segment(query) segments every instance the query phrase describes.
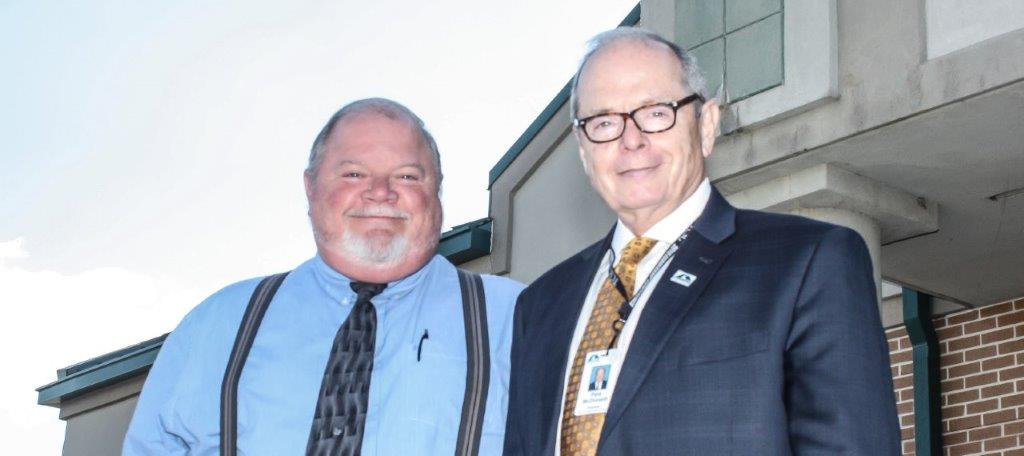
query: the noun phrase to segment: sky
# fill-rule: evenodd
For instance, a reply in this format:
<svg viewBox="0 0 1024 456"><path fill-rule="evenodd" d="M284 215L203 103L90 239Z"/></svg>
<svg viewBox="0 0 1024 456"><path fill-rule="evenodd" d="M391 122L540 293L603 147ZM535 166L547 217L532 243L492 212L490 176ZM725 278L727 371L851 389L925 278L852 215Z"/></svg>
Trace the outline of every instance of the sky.
<svg viewBox="0 0 1024 456"><path fill-rule="evenodd" d="M5 375L0 376L0 426L6 436L0 444L7 454L60 454L65 429L56 409L37 405L36 388L56 380L55 370L169 332L189 309L222 286L242 279L290 269L314 254L301 178L311 142L328 117L343 104L363 97L384 96L404 103L421 116L439 143L445 177L442 199L446 228L488 216L488 172L570 78L589 36L617 25L635 5L636 1L590 0L491 2L451 1L412 2L181 0L172 2L0 0L0 226L0 348Z"/></svg>

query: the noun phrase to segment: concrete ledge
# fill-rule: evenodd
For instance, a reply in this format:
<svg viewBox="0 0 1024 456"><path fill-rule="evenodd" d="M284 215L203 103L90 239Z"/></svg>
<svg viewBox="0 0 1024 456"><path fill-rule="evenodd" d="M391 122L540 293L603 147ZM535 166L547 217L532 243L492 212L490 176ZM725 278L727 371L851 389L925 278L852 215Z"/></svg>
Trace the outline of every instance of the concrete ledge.
<svg viewBox="0 0 1024 456"><path fill-rule="evenodd" d="M885 244L938 230L938 214L937 205L903 191L852 173L831 164L820 164L726 196L727 200L737 207L778 212L791 212L798 209L833 208L858 212L875 220L881 229L881 241Z"/></svg>

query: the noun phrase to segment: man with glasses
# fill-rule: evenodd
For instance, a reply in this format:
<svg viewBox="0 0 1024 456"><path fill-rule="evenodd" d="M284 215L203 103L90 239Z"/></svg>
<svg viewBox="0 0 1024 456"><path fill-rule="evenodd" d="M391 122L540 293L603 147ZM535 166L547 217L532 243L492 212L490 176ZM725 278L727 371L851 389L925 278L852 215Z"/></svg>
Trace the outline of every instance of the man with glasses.
<svg viewBox="0 0 1024 456"><path fill-rule="evenodd" d="M619 218L606 237L542 275L520 295L515 315L505 453L509 455L604 455L821 454L896 455L900 450L887 347L879 318L870 257L861 238L850 229L798 217L734 209L708 182L704 161L713 151L720 107L705 96L703 78L692 57L667 40L645 30L622 28L595 36L572 82L571 113L583 167L596 191ZM606 390L588 389L589 373L599 365L608 365Z"/></svg>

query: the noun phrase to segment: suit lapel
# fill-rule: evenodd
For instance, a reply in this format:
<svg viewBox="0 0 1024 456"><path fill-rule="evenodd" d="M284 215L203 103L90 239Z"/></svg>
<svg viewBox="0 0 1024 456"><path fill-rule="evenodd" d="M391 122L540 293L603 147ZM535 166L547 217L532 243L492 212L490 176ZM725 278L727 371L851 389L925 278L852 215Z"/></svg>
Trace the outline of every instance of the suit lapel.
<svg viewBox="0 0 1024 456"><path fill-rule="evenodd" d="M561 279L560 285L564 285L565 289L564 293L552 293L559 297L548 302L545 309L548 313L541 320L552 322L539 337L550 337L551 342L546 346L555 347L555 351L547 353L543 358L545 366L543 373L550 383L540 391L545 409L541 423L548 423L541 429L548 434L541 441L545 443L541 454L554 454L555 443L561 411L565 371L568 363L569 351L573 334L593 278L610 245L614 231L614 226L605 239L580 253L580 265L568 271ZM543 394L549 391L554 394Z"/></svg>
<svg viewBox="0 0 1024 456"><path fill-rule="evenodd" d="M694 230L665 270L648 300L642 313L622 367L602 431L601 442L605 440L635 396L673 332L679 325L731 252L733 246L722 242L735 231L735 211L717 191L713 189L711 197L703 213L694 223ZM687 286L679 282L689 282L682 277L673 278L679 270L696 278Z"/></svg>

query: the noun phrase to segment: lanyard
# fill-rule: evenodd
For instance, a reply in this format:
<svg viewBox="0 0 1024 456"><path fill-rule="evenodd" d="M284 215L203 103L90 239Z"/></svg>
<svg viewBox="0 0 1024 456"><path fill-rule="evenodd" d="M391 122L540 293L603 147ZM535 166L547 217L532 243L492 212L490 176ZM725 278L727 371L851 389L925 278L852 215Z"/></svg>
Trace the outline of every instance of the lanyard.
<svg viewBox="0 0 1024 456"><path fill-rule="evenodd" d="M632 311L648 286L652 278L656 277L671 260L687 238L692 229L692 224L680 236L666 251L661 257L651 272L646 278L639 289L635 290L633 297L627 300L627 293L621 280L615 271L613 266L616 260L615 250L609 247L610 260L608 266L608 276L613 285L623 298L623 302L618 310L619 318L611 324L615 334L609 344L608 349L612 348L616 343L620 334Z"/></svg>

